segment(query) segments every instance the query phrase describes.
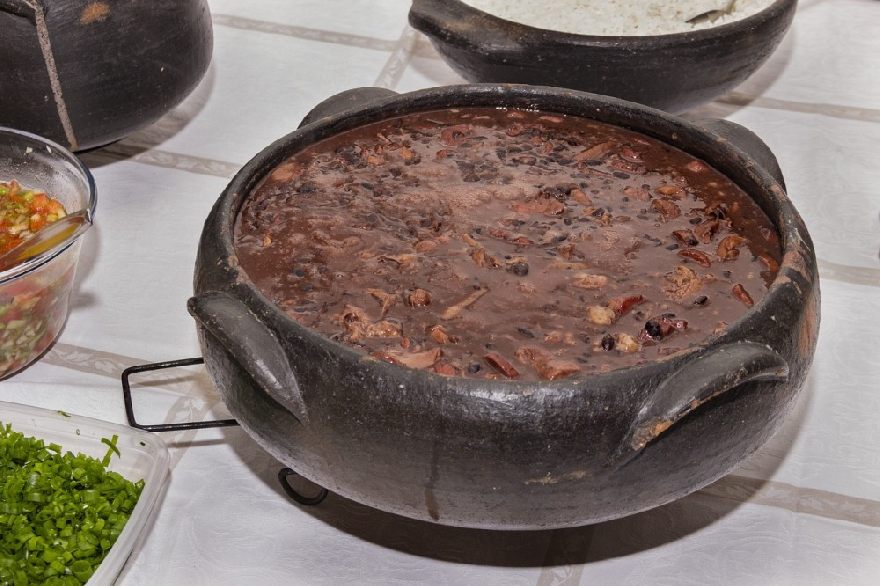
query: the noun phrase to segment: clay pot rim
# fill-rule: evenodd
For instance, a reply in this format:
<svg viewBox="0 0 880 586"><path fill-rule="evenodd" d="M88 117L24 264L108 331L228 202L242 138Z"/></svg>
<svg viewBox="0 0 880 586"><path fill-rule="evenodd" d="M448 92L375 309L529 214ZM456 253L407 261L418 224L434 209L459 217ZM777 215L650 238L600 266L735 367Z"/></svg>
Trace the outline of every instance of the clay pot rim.
<svg viewBox="0 0 880 586"><path fill-rule="evenodd" d="M727 38L738 36L765 23L778 19L796 4L798 0L777 0L762 10L747 17L715 26L690 31L648 35L590 35L566 32L533 26L502 18L469 5L459 0L414 0L414 5L421 2L433 3L439 1L451 5L455 9L482 18L484 22L494 26L497 32L503 31L513 39L526 38L531 42L573 45L583 47L621 48L627 50L662 50L693 43L712 41L722 41ZM455 36L464 41L465 36Z"/></svg>
<svg viewBox="0 0 880 586"><path fill-rule="evenodd" d="M287 332L340 357L348 364L372 364L395 373L393 378L427 377L427 384L466 394L489 394L493 399L527 397L535 392L563 393L589 389L593 392L611 392L632 380L664 376L694 354L704 352L713 347L744 342L757 337L752 332L759 331L780 301L785 289L794 286L800 296L809 291L797 283L815 281L815 258L810 237L782 184L748 153L712 131L668 113L631 102L570 89L512 84L468 84L425 89L372 100L364 104L313 120L269 145L242 167L217 201L212 216L219 212L220 234L212 234L222 252L221 268L231 276L229 291L240 298L252 299L246 303L255 314L272 316L272 322ZM759 204L779 231L783 259L776 277L764 297L722 332L705 338L703 342L662 358L637 365L557 380L524 381L503 379L492 380L443 375L373 359L291 319L260 291L239 265L233 242L234 224L243 201L268 173L289 156L322 139L356 127L399 115L445 108L479 106L474 103L455 103L475 96L487 106L522 107L510 104L517 99L535 98L534 108L553 113L567 113L544 106L540 102L560 98L578 106L581 116L587 118L591 109L601 112L603 107L642 121L645 127L633 129L705 160L704 155L683 144L677 145L650 130L671 130L673 138L680 131L690 137L708 138L735 167L745 172L751 187L731 178L751 197L760 189L769 202L767 206ZM706 161L717 169L717 161ZM449 105L439 106L436 101L444 101ZM255 312L254 301L261 306ZM593 119L604 121L601 115Z"/></svg>

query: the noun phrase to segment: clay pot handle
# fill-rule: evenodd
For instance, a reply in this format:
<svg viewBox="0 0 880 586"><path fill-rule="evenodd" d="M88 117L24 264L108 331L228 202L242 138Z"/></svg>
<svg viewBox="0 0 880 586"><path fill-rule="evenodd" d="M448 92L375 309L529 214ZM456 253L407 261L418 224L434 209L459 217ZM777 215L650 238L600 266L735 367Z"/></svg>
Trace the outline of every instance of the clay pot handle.
<svg viewBox="0 0 880 586"><path fill-rule="evenodd" d="M635 458L649 443L661 441L664 433L684 417L702 405L745 383L771 381L785 381L789 374L788 364L780 355L766 346L751 342L741 342L723 345L698 355L660 383L640 410L612 460L611 464L620 467Z"/></svg>
<svg viewBox="0 0 880 586"><path fill-rule="evenodd" d="M698 124L739 148L754 159L757 164L769 172L771 176L779 182L785 190L785 180L775 155L759 136L750 130L736 123L721 119L705 119L697 122Z"/></svg>
<svg viewBox="0 0 880 586"><path fill-rule="evenodd" d="M492 46L491 54L496 51L507 52L521 52L524 46L514 40L512 35L505 32L497 33L501 29L518 28L522 26L505 20L506 26L498 28L498 18L476 10L457 0L413 0L409 15L409 22L412 27L431 37L435 37L482 52L487 44ZM494 21L491 26L485 24L486 20Z"/></svg>
<svg viewBox="0 0 880 586"><path fill-rule="evenodd" d="M300 128L321 119L336 115L351 109L363 106L368 103L398 95L397 92L384 88L376 87L360 87L345 91L330 97L318 104L304 117L299 126Z"/></svg>
<svg viewBox="0 0 880 586"><path fill-rule="evenodd" d="M17 16L24 17L32 23L35 23L35 19L36 19L34 6L24 0L0 0L0 12L5 12Z"/></svg>
<svg viewBox="0 0 880 586"><path fill-rule="evenodd" d="M255 383L281 405L292 413L300 423L307 424L308 414L297 381L281 345L273 332L239 300L225 292L209 292L196 295L188 301L187 306L190 313L209 334L215 338L253 379Z"/></svg>

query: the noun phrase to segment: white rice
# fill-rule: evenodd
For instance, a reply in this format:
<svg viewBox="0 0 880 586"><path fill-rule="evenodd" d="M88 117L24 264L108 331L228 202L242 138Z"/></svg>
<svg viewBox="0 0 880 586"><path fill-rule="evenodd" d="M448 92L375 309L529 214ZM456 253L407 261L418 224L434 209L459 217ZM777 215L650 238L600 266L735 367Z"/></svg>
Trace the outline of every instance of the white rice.
<svg viewBox="0 0 880 586"><path fill-rule="evenodd" d="M708 28L748 17L770 6L776 0L735 0L731 13L711 19L702 19L696 23L688 23L690 19L713 10L725 10L731 0L552 0L548 2L536 0L463 0L466 4L504 19L539 28L579 34L605 36L613 35L630 36L659 35L684 32L702 28Z"/></svg>

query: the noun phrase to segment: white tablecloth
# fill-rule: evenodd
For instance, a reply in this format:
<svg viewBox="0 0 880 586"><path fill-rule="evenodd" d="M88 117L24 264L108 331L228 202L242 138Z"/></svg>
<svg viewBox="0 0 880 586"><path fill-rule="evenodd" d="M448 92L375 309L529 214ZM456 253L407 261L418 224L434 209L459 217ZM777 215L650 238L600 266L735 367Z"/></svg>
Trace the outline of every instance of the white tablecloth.
<svg viewBox="0 0 880 586"><path fill-rule="evenodd" d="M146 540L136 551L120 581L124 585L415 583L454 584L876 584L880 579L880 223L880 3L872 0L802 0L792 30L768 63L737 90L691 114L723 116L757 131L778 155L793 199L814 237L822 279L822 323L818 350L802 400L779 434L767 446L723 480L679 502L621 520L575 530L528 533L500 533L449 529L393 517L332 496L319 507L301 509L283 496L275 478L279 465L238 428L170 434L173 468L167 493ZM203 82L187 100L151 127L84 157L94 172L99 190L98 225L86 238L69 322L58 343L38 364L0 384L0 398L124 423L119 374L129 365L200 355L192 319L186 312L198 237L208 211L235 171L264 146L295 128L303 115L324 97L357 86L379 85L401 91L462 81L406 23L406 0L211 0L215 29L214 61ZM142 421L188 420L225 414L221 403L202 367L138 377L137 408Z"/></svg>

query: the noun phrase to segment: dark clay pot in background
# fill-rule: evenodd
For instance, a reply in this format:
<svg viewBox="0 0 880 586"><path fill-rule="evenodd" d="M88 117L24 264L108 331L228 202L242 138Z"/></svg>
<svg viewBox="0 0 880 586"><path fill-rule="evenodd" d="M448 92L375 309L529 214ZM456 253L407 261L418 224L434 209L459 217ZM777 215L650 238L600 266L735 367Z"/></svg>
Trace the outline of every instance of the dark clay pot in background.
<svg viewBox="0 0 880 586"><path fill-rule="evenodd" d="M754 134L729 122L711 121L702 127L642 106L571 90L520 86L456 86L399 95L373 88L345 92L316 108L299 129L265 149L237 173L207 219L199 247L191 312L197 320L205 362L229 409L249 434L274 456L314 482L361 503L404 516L458 526L506 529L576 526L624 516L677 499L717 479L764 443L775 431L800 391L815 348L819 316L819 289L812 243L800 218L786 196L775 158ZM404 113L463 106L534 108L591 118L643 132L706 160L745 189L773 220L782 235L784 262L768 294L725 332L667 359L603 374L550 382L489 381L447 377L373 360L297 324L262 295L239 268L233 247L233 223L243 200L269 171L297 150L338 132Z"/></svg>
<svg viewBox="0 0 880 586"><path fill-rule="evenodd" d="M0 125L26 130L54 140L74 150L82 150L112 142L154 121L181 101L196 85L209 66L212 49L212 25L206 0L0 0Z"/></svg>
<svg viewBox="0 0 880 586"><path fill-rule="evenodd" d="M410 25L428 36L436 49L448 64L468 81L522 83L572 88L615 97L674 112L680 112L711 100L732 89L756 71L778 46L793 19L798 0L778 0L767 9L746 19L692 32L652 36L588 36L541 29L498 18L456 0L414 0L409 16Z"/></svg>

